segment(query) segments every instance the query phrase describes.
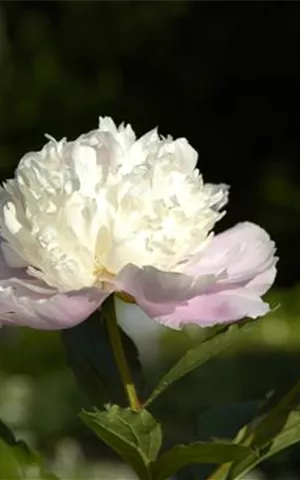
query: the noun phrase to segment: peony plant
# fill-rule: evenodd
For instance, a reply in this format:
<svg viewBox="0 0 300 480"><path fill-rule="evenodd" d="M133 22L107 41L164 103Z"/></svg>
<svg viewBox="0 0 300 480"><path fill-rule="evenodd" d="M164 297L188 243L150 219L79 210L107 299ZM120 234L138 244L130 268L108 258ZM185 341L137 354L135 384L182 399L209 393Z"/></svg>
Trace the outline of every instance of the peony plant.
<svg viewBox="0 0 300 480"><path fill-rule="evenodd" d="M167 451L163 444L163 428L148 411L152 404L171 384L218 353L269 311L270 307L262 298L275 281L276 268L275 244L263 228L250 222L242 222L219 234L214 234L214 226L225 214L224 208L228 201L228 186L205 183L197 167L198 154L185 138L161 137L156 128L138 139L130 125L117 126L110 117L100 118L98 128L71 141L55 139L47 135L48 141L40 151L28 153L20 161L13 178L6 181L0 189L0 324L25 326L43 330L63 330L62 337L78 383L88 395L92 390L91 411L79 414L87 425L130 464L141 480L164 480L192 464L199 464L198 478L203 478L202 464L213 464L208 479L231 480L240 478L263 459L300 439L297 408L298 384L276 405L266 402L263 413L251 410L245 417L246 425L236 425L236 436L207 442L197 438L190 444L176 445ZM173 329L180 329L192 323L204 328L215 326L205 340L189 350L159 382L156 388L146 397L133 378L131 357L136 354L135 345L120 328L121 321L116 312L116 302L134 304L141 313L139 329L147 335L146 321ZM116 384L121 383L127 406L121 402L114 386L100 396L102 378ZM17 455L20 445L11 452L17 465L40 462L36 456ZM2 456L0 439L0 472L8 453L8 444ZM295 431L288 441L284 428L291 430L291 422ZM86 369L88 355L91 371Z"/></svg>

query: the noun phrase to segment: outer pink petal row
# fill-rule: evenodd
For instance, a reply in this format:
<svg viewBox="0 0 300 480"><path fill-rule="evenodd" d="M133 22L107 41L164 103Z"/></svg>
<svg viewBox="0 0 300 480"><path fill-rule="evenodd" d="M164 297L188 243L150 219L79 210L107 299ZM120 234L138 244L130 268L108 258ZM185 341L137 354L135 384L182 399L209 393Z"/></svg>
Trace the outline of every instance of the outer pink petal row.
<svg viewBox="0 0 300 480"><path fill-rule="evenodd" d="M270 310L268 304L264 303L261 297L273 284L276 273L275 245L266 232L258 226L248 222L238 224L221 234L216 235L200 260L188 267L185 274L170 274L158 271L150 267L139 269L133 266L128 266L120 273L118 287L132 295L146 314L161 323L176 329L188 323L192 323L205 326L236 321L245 317L256 318L265 314Z"/></svg>
<svg viewBox="0 0 300 480"><path fill-rule="evenodd" d="M255 318L266 314L270 308L260 297L272 286L276 273L275 246L266 232L257 225L246 222L215 236L198 262L191 262L184 273L173 273L163 272L149 266L139 268L133 265L128 265L118 274L111 292L103 292L96 288L90 288L64 293L59 293L39 281L28 276L23 269L9 268L5 263L3 255L0 256L0 323L28 326L36 329L57 330L71 327L83 321L104 302L113 290L125 292L135 298L136 302L148 316L160 323L176 329L188 323L193 323L203 326L232 322L246 317Z"/></svg>
<svg viewBox="0 0 300 480"><path fill-rule="evenodd" d="M82 322L101 305L101 304L110 293L104 293L95 288L90 288L64 293L60 293L44 284L38 280L28 275L24 269L8 267L0 247L0 326L4 324L26 326L41 330L58 330L71 327Z"/></svg>

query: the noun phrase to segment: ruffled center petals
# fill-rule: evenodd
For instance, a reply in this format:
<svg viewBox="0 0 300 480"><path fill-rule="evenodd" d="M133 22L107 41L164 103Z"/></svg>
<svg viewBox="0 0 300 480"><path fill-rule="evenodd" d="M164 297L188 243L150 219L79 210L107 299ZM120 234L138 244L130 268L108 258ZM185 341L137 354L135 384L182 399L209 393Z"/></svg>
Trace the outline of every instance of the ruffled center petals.
<svg viewBox="0 0 300 480"><path fill-rule="evenodd" d="M61 292L96 286L101 289L103 280L98 275L99 270L104 269L116 276L129 262L139 266L151 265L161 271L182 273L183 267L190 257L205 248L210 239L211 230L224 214L221 210L228 200L228 188L225 184L215 185L206 184L196 166L198 154L185 138L161 137L156 128L137 140L130 125L116 125L111 118L100 118L99 128L70 141L64 138L58 142L47 135L48 141L40 151L28 153L21 159L13 179L8 180L0 189L0 227L2 235L11 247L5 247L5 254L10 266L30 266L30 273Z"/></svg>

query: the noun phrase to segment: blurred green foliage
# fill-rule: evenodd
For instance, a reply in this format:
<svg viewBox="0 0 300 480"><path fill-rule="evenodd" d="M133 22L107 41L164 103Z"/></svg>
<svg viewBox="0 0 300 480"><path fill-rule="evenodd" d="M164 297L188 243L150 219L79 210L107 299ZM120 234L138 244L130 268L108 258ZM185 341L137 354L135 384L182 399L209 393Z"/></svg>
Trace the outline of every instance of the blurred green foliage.
<svg viewBox="0 0 300 480"><path fill-rule="evenodd" d="M263 399L270 391L287 389L299 376L299 356L300 334L299 311L300 304L299 286L292 289L271 291L268 299L274 308L273 312L259 322L228 350L198 370L193 372L166 391L153 405L151 410L166 426L169 443L188 441L191 437L197 416L208 407L216 407L239 401ZM65 442L68 438L76 440L81 447L84 454L91 460L110 457L110 452L88 432L78 418L77 414L81 406L85 404L77 388L75 380L65 361L65 354L59 333L46 333L23 328L18 329L5 329L0 340L0 378L1 382L0 399L1 418L9 424L14 430L51 456L55 454L58 445ZM147 375L150 382L168 368L189 347L199 342L208 331L194 328L187 328L181 332L169 330L161 339L161 355L159 361L148 370ZM298 462L297 457L299 450L295 447L267 462L266 468L280 476L288 466L288 459L296 469Z"/></svg>

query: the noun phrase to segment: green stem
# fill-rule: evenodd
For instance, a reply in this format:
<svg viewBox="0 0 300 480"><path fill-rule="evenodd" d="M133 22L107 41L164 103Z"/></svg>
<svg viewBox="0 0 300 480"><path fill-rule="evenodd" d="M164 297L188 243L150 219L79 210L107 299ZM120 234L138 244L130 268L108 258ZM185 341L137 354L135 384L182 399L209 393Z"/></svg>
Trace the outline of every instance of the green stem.
<svg viewBox="0 0 300 480"><path fill-rule="evenodd" d="M224 480L229 472L231 464L232 463L227 463L220 465L213 473L213 474L209 476L206 480Z"/></svg>
<svg viewBox="0 0 300 480"><path fill-rule="evenodd" d="M107 311L106 319L109 337L114 356L120 375L121 379L126 395L127 395L130 408L134 411L138 411L142 408L139 400L137 394L136 390L125 354L121 338L116 316L114 302L114 298L112 294L106 301L107 308L106 313Z"/></svg>

